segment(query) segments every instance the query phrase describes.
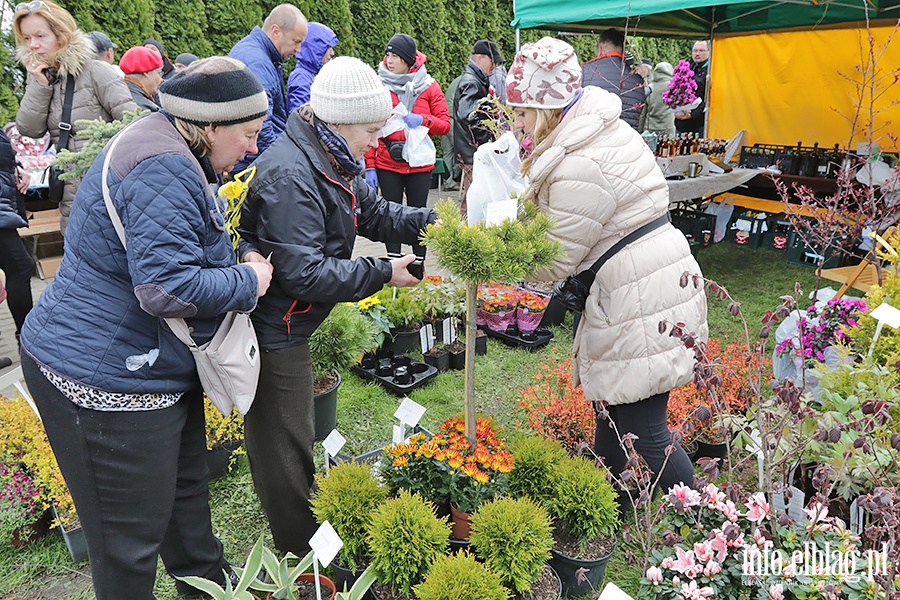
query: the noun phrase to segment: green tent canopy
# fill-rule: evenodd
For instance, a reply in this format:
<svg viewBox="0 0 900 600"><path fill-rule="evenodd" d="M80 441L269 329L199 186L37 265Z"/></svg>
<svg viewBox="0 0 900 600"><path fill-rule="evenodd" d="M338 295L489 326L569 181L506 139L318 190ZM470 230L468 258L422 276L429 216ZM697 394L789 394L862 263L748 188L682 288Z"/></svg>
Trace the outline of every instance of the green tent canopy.
<svg viewBox="0 0 900 600"><path fill-rule="evenodd" d="M748 0L596 0L515 0L513 27L523 29L540 28L579 32L599 31L611 27L627 28L629 34L649 36L706 37L719 34L760 31L866 21L866 2L870 20L900 17L900 0L774 0L770 1Z"/></svg>

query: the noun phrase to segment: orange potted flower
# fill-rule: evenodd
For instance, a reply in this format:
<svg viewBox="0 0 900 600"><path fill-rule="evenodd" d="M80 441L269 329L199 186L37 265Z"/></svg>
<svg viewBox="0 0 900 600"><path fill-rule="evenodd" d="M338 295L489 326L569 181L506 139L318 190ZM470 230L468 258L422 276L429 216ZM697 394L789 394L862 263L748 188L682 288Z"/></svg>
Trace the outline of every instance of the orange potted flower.
<svg viewBox="0 0 900 600"><path fill-rule="evenodd" d="M480 325L485 325L491 330L505 333L508 326L516 324L516 310L519 292L516 287L500 283L491 283L479 286L478 297L478 308L476 314L476 322Z"/></svg>
<svg viewBox="0 0 900 600"><path fill-rule="evenodd" d="M516 318L519 330L522 332L528 332L535 331L540 324L546 309L550 301L550 297L522 288L518 296L518 300L516 312Z"/></svg>

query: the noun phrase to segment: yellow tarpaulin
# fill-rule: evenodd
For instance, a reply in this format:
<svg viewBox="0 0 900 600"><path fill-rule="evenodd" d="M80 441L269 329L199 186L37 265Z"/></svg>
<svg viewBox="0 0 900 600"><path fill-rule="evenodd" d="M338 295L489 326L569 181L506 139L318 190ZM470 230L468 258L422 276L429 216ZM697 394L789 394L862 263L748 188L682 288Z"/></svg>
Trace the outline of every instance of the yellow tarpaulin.
<svg viewBox="0 0 900 600"><path fill-rule="evenodd" d="M820 146L847 145L860 91L853 82L862 83L865 71L872 72L866 28L827 28L770 33L716 36L713 42L708 137L729 139L742 128L748 131L748 144L765 143L792 145L801 140L806 147L818 141ZM890 105L900 102L900 81L895 85L892 71L900 67L900 34L884 49L894 26L871 27L877 61L876 78L880 87L876 92L874 125L875 139L884 150L896 150L895 145L886 133L900 133L900 105ZM869 118L867 107L872 93L866 89L859 124L865 126ZM858 133L853 139L853 146L863 140Z"/></svg>

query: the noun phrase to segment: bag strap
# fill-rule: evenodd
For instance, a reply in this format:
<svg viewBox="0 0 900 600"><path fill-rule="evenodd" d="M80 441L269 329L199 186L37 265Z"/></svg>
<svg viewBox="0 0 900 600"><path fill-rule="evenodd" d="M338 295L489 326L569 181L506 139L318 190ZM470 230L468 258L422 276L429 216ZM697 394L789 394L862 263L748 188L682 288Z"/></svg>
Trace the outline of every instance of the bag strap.
<svg viewBox="0 0 900 600"><path fill-rule="evenodd" d="M576 277L580 279L589 287L592 285L594 279L602 266L617 253L629 244L670 222L669 212L642 226L628 234L611 247L588 269L577 274Z"/></svg>
<svg viewBox="0 0 900 600"><path fill-rule="evenodd" d="M75 76L69 75L66 80L64 99L61 117L60 121L58 125L60 132L58 140L57 152L67 148L70 133L72 129L71 118L71 114L74 94L75 80Z"/></svg>
<svg viewBox="0 0 900 600"><path fill-rule="evenodd" d="M114 228L123 247L127 250L124 227L112 201L108 183L108 173L112 153L122 136L120 131L113 139L108 148L102 167L102 180L101 184L104 201ZM199 349L197 345L192 338L188 327L183 318L164 318L173 333L180 341L193 350Z"/></svg>

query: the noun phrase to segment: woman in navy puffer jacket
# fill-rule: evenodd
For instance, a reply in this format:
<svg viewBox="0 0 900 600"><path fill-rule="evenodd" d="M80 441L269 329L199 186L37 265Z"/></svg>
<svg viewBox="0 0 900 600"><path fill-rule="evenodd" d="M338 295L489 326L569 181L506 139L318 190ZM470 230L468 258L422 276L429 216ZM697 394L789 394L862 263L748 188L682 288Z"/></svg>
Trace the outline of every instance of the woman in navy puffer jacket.
<svg viewBox="0 0 900 600"><path fill-rule="evenodd" d="M22 335L22 365L25 379L39 409L50 442L77 509L88 547L96 598L152 600L158 555L172 576L199 575L223 584L230 569L211 526L208 498L203 395L192 354L165 325L164 318L185 318L197 345L208 342L226 311L251 311L270 283L271 267L258 252L243 253L244 264L238 264L213 187L245 154L257 152L256 140L268 107L265 91L254 75L241 62L219 56L196 62L159 88L162 110L137 120L119 133L104 176L107 148L93 164L77 193L66 238L66 252L55 277L26 320ZM112 223L101 187L106 176L111 202L124 228L126 251ZM199 592L179 580L175 585L182 594Z"/></svg>

